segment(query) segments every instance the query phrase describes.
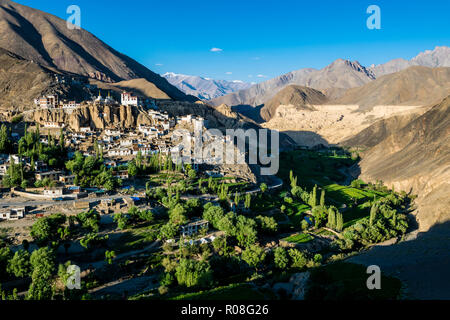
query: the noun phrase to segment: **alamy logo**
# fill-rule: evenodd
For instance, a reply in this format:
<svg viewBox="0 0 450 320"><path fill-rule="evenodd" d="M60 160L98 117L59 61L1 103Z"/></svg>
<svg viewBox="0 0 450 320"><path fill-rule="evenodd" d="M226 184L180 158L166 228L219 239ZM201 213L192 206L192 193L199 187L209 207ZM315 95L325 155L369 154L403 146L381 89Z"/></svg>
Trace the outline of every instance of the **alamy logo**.
<svg viewBox="0 0 450 320"><path fill-rule="evenodd" d="M81 28L81 10L79 6L75 5L70 5L67 9L66 13L71 15L67 18L67 28L71 30L80 30Z"/></svg>
<svg viewBox="0 0 450 320"><path fill-rule="evenodd" d="M367 9L367 14L372 14L368 17L367 22L367 28L371 30L376 29L381 29L381 10L379 6L375 5L370 5Z"/></svg>
<svg viewBox="0 0 450 320"><path fill-rule="evenodd" d="M250 129L246 130L240 129L227 129L225 136L219 129L210 129L204 132L202 126L195 126L193 136L187 129L179 129L175 130L172 136L172 140L175 146L171 151L172 160L176 163L186 163L220 165L220 164L233 165L237 165L247 163L253 165L258 163L261 167L260 175L275 175L279 169L279 134L276 130L258 129L260 130Z"/></svg>
<svg viewBox="0 0 450 320"><path fill-rule="evenodd" d="M379 266L376 265L372 265L367 268L367 274L371 274L367 280L366 284L368 289L370 290L374 290L375 289L380 290L381 288L381 271Z"/></svg>
<svg viewBox="0 0 450 320"><path fill-rule="evenodd" d="M76 289L79 290L81 289L81 272L80 267L79 267L75 265L69 265L67 269L67 274L70 276L67 278L66 287L70 290Z"/></svg>

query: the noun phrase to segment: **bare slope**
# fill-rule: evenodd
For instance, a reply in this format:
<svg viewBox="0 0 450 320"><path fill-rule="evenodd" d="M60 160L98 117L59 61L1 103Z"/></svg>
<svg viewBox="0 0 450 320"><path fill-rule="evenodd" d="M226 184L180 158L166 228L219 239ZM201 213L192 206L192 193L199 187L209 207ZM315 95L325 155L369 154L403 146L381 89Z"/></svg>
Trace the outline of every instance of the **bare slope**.
<svg viewBox="0 0 450 320"><path fill-rule="evenodd" d="M367 152L360 163L362 178L371 181L382 180L388 185L394 185L397 190L411 190L419 195L417 202L419 206L417 213L421 229L425 230L437 222L443 222L450 219L449 211L450 203L449 193L450 185L450 95L424 114L392 134Z"/></svg>
<svg viewBox="0 0 450 320"><path fill-rule="evenodd" d="M352 62L347 60L339 59L328 66L320 70L310 69L302 69L295 71L253 86L246 90L242 90L210 101L214 105L219 105L223 103L231 106L244 105L258 106L268 101L278 93L283 88L290 84L305 86L319 90L333 88L341 88L346 89L361 86L375 79L372 73L357 62Z"/></svg>
<svg viewBox="0 0 450 320"><path fill-rule="evenodd" d="M82 75L89 76L104 81L119 81L137 78L144 78L149 81L172 98L181 100L186 99L193 100L193 97L188 97L161 77L127 56L118 52L85 30L71 30L67 28L66 21L47 13L6 0L0 0L0 46L28 60L33 61L45 66Z"/></svg>
<svg viewBox="0 0 450 320"><path fill-rule="evenodd" d="M267 102L261 110L261 116L265 121L269 121L275 114L276 111L280 105L291 105L299 109L306 109L313 110L312 105L316 104L323 104L327 99L325 95L321 92L311 88L301 86L293 85L289 85L276 94L269 102Z"/></svg>
<svg viewBox="0 0 450 320"><path fill-rule="evenodd" d="M427 105L437 103L450 94L450 68L431 68L420 66L415 66L396 73L383 76L359 88L350 89L340 98L335 100L333 104L350 105L358 105L363 109L365 109L380 105Z"/></svg>

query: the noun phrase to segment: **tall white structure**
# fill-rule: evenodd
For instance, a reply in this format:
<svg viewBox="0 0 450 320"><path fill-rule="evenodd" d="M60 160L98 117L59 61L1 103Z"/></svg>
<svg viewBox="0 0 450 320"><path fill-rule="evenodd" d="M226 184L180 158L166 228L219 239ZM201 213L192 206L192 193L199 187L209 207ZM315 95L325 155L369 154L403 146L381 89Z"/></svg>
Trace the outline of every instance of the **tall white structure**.
<svg viewBox="0 0 450 320"><path fill-rule="evenodd" d="M129 106L129 105L133 106L137 106L141 103L140 99L136 96L133 96L132 93L128 92L123 92L121 95L121 104L125 106Z"/></svg>

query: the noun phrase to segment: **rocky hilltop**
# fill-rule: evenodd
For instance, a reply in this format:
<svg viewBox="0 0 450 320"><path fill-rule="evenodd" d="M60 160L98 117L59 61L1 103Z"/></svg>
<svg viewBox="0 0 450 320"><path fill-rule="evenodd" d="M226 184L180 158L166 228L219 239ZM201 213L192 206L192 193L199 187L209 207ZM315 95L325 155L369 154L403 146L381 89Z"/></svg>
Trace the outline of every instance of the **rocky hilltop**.
<svg viewBox="0 0 450 320"><path fill-rule="evenodd" d="M66 21L55 16L8 0L0 0L0 46L25 59L39 64L53 70L59 70L93 78L106 82L116 82L134 79L143 78L150 82L173 99L195 101L194 97L188 96L173 86L165 79L129 57L115 50L93 35L85 30L69 30Z"/></svg>
<svg viewBox="0 0 450 320"><path fill-rule="evenodd" d="M342 88L346 89L361 86L375 79L374 75L367 69L357 62L354 62L342 59L338 59L328 66L320 70L313 69L309 68L297 70L270 80L257 84L248 89L238 91L216 99L211 100L211 103L216 106L222 104L226 104L231 106L242 105L256 106L264 104L274 97L280 90L289 85L295 85L306 86L317 90L333 88Z"/></svg>
<svg viewBox="0 0 450 320"><path fill-rule="evenodd" d="M275 95L275 97L265 104L261 111L261 117L266 121L268 121L275 115L276 111L281 104L286 106L291 105L297 109L301 109L314 110L313 105L317 105L325 103L327 101L327 97L321 92L314 89L302 86L290 85L285 88Z"/></svg>
<svg viewBox="0 0 450 320"><path fill-rule="evenodd" d="M422 115L395 131L385 139L365 153L360 164L361 178L367 181L381 180L389 186L394 186L396 190L412 191L420 196L416 202L418 206L417 215L421 230L426 230L436 223L443 222L450 220L450 214L448 210L450 206L450 199L448 195L450 188L450 96Z"/></svg>
<svg viewBox="0 0 450 320"><path fill-rule="evenodd" d="M141 124L151 124L151 118L141 109L130 106L111 106L89 105L85 105L80 108L74 110L70 113L62 109L48 110L38 110L32 113L32 120L38 123L53 122L64 123L77 132L82 127L89 127L97 129L102 129L115 127L126 128L132 128L140 125Z"/></svg>

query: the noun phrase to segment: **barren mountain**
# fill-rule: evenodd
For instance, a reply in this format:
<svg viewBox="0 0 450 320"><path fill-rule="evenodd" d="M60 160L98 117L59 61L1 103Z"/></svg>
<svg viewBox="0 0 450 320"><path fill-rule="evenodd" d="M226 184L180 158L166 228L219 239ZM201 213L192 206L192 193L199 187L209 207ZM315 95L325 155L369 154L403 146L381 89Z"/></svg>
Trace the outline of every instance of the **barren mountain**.
<svg viewBox="0 0 450 320"><path fill-rule="evenodd" d="M23 59L7 51L0 48L0 105L6 105L9 107L17 107L25 103L30 103L31 100L39 95L49 87L52 83L53 78L51 72L35 63Z"/></svg>
<svg viewBox="0 0 450 320"><path fill-rule="evenodd" d="M71 75L66 73L48 69L36 63L22 58L6 50L0 48L0 108L13 111L21 111L33 107L33 99L47 93L55 93L62 96L80 101L89 98L90 94L86 88L77 87L77 88L61 83L55 82L55 74Z"/></svg>
<svg viewBox="0 0 450 320"><path fill-rule="evenodd" d="M50 14L6 0L0 0L0 46L28 60L36 62L46 67L57 69L109 82L144 78L150 82L173 99L187 100L195 100L194 97L189 97L170 84L166 80L129 57L118 52L85 30L69 30L66 21Z"/></svg>
<svg viewBox="0 0 450 320"><path fill-rule="evenodd" d="M450 94L450 68L431 68L419 66L415 66L396 73L383 76L359 88L350 89L339 99L333 101L334 104L351 105L358 105L363 109L365 109L380 105L427 105L437 103Z"/></svg>
<svg viewBox="0 0 450 320"><path fill-rule="evenodd" d="M251 84L240 81L235 81L217 80L194 76L171 73L166 73L161 75L168 80L173 85L185 93L191 95L198 97L199 99L208 100L223 96L230 93L249 88Z"/></svg>
<svg viewBox="0 0 450 320"><path fill-rule="evenodd" d="M323 104L327 99L325 95L322 92L306 87L294 85L289 85L276 94L274 98L273 98L267 103L264 106L261 110L261 117L266 121L268 121L274 116L277 109L280 105L292 105L298 109L302 109L315 110L311 105L318 104Z"/></svg>
<svg viewBox="0 0 450 320"><path fill-rule="evenodd" d="M418 206L417 215L422 230L426 230L435 223L447 221L450 217L448 209L450 205L450 199L448 195L450 188L450 96L419 117L418 117L402 128L394 132L380 143L363 155L363 159L360 164L363 179L369 181L382 180L389 186L393 185L398 190L410 190L419 195L417 202Z"/></svg>
<svg viewBox="0 0 450 320"><path fill-rule="evenodd" d="M450 48L445 46L437 47L433 50L426 50L410 60L401 59L395 59L383 64L375 66L376 65L371 66L369 69L374 73L377 78L384 75L397 72L408 68L412 66L422 66L434 68L439 67L450 67Z"/></svg>
<svg viewBox="0 0 450 320"><path fill-rule="evenodd" d="M393 116L385 119L381 119L360 132L354 136L340 143L342 145L347 147L370 148L375 146L393 133L402 128L408 124L413 120L422 114L418 112L412 112L410 113L402 114Z"/></svg>
<svg viewBox="0 0 450 320"><path fill-rule="evenodd" d="M352 62L347 60L339 59L328 66L320 70L312 69L302 69L295 71L253 86L247 90L243 90L215 99L210 102L214 105L219 105L223 103L233 106L238 105L244 105L257 106L265 103L275 96L278 92L286 86L291 84L305 86L319 90L333 88L341 88L346 89L361 86L373 80L374 77L372 73L357 62Z"/></svg>

